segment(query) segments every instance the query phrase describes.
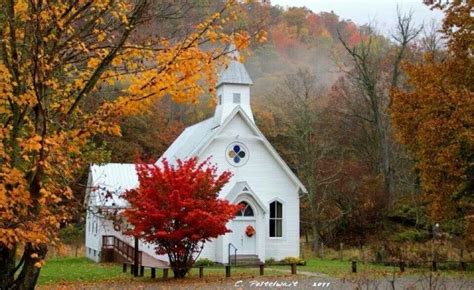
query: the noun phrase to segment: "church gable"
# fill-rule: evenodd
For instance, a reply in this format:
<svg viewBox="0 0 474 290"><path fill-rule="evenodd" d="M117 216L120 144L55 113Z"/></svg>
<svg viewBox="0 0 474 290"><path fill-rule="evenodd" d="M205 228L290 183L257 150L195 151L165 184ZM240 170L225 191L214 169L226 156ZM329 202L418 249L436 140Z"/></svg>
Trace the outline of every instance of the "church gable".
<svg viewBox="0 0 474 290"><path fill-rule="evenodd" d="M252 136L257 137L258 133L245 121L243 113L240 109L237 113L232 116L231 120L225 124L220 132L219 131L219 136L228 136L237 137L235 136L244 137L242 136L248 137Z"/></svg>
<svg viewBox="0 0 474 290"><path fill-rule="evenodd" d="M283 160L261 132L240 107L237 107L228 117L223 124L214 134L209 141L196 151L196 155L202 158L207 158L211 156L214 161L220 161L235 168L246 168L242 166L256 166L259 171L267 171L270 169L275 172L281 172L281 177L285 176L302 191L306 191L304 186ZM248 159L254 160L246 165Z"/></svg>

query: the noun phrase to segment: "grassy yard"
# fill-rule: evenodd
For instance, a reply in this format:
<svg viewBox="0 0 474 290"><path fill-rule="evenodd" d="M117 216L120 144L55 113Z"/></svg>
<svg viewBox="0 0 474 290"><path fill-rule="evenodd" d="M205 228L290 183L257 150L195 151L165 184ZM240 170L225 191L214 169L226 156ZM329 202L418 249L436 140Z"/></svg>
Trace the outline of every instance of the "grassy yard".
<svg viewBox="0 0 474 290"><path fill-rule="evenodd" d="M39 284L53 284L63 282L91 282L102 281L112 279L128 278L130 275L122 273L122 268L120 265L110 264L100 264L94 263L85 258L68 257L66 258L55 258L47 260L47 261L41 272L39 279Z"/></svg>
<svg viewBox="0 0 474 290"><path fill-rule="evenodd" d="M298 272L308 272L321 273L326 274L332 277L344 277L351 274L351 262L349 261L331 260L311 259L306 261L306 266L298 266L297 269ZM358 272L369 272L373 273L378 272L392 272L394 268L381 265L368 264L358 263L357 268ZM288 266L268 266L269 268L282 269L288 269Z"/></svg>
<svg viewBox="0 0 474 290"><path fill-rule="evenodd" d="M148 268L144 274L145 278L132 278L130 273L122 273L122 265L112 264L100 264L92 262L85 258L66 257L68 258L57 258L49 259L41 271L39 281L39 285L55 284L62 283L87 283L110 281L114 280L116 282L121 280L128 281L132 279L139 280L148 280L151 274ZM232 277L255 277L259 275L259 268L240 268L232 268ZM225 267L210 267L204 269L204 277L225 277ZM275 271L269 269L265 271L265 276L281 276L287 274L281 271ZM199 269L192 269L188 277L192 278L198 277ZM157 277L162 277L162 270L157 270ZM170 278L173 276L172 271L170 270Z"/></svg>
<svg viewBox="0 0 474 290"><path fill-rule="evenodd" d="M154 281L150 279L150 269L145 270L145 277L133 278L129 273L122 273L122 266L115 264L100 264L92 262L85 258L79 258L70 257L66 258L55 258L49 259L43 268L39 280L39 285L64 284L76 284L114 281L112 282L116 283L122 281L125 283L136 282L143 282L150 283ZM298 266L296 270L300 273L305 272L322 273L334 278L353 278L362 275L377 277L396 275L400 274L397 268L387 266L361 263L357 263L358 275L351 274L351 261L309 259L306 266ZM232 268L232 278L250 278L259 276L259 268ZM284 276L289 275L290 270L290 266L272 266L268 265L265 270L265 276ZM225 269L221 266L207 267L204 270L204 278L220 279L225 277ZM474 272L444 271L437 272L443 276L452 277L460 276L465 277L474 278ZM430 271L426 269L419 269L407 268L403 276L416 276ZM198 269L192 269L188 276L188 280L193 280L198 279ZM162 270L157 270L157 277L162 278ZM172 271L169 272L170 278L173 276Z"/></svg>
<svg viewBox="0 0 474 290"><path fill-rule="evenodd" d="M352 274L351 261L329 260L311 259L307 261L306 266L297 266L297 272L305 272L322 273L335 278L347 278L351 276L356 276L365 275L373 277L394 276L392 275L414 276L425 275L430 272L429 268L406 268L404 274L400 273L399 268L392 266L387 266L376 264L357 262L357 275ZM471 269L464 272L460 271L440 269L437 274L448 277L453 277L460 276L474 278L474 271ZM288 266L268 266L269 268L280 269L288 269Z"/></svg>

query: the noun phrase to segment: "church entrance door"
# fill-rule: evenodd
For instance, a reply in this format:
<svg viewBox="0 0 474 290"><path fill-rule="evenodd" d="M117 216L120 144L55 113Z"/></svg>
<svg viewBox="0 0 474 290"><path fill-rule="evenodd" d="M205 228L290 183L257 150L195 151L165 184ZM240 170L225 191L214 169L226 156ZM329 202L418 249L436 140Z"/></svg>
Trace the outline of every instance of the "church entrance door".
<svg viewBox="0 0 474 290"><path fill-rule="evenodd" d="M258 230L254 235L250 237L246 234L246 230L248 226L252 226L256 231L256 223L255 219L240 218L238 217L231 222L231 228L232 232L230 236L230 241L238 250L237 255L256 255L256 235L258 234Z"/></svg>

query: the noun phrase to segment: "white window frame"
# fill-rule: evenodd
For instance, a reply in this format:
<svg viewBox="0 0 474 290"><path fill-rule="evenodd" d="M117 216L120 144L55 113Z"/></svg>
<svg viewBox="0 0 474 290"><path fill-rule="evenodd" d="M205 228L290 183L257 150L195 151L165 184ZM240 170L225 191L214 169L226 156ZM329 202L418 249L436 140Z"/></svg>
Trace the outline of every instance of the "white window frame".
<svg viewBox="0 0 474 290"><path fill-rule="evenodd" d="M285 204L282 200L278 199L274 199L269 202L268 225L268 238L271 239L284 239L285 235L285 221L284 223L285 217ZM270 225L270 221L273 220L280 220L281 222L281 236L271 236ZM272 218L271 215L271 205L275 202L276 202L280 203L282 207L282 211L281 218Z"/></svg>

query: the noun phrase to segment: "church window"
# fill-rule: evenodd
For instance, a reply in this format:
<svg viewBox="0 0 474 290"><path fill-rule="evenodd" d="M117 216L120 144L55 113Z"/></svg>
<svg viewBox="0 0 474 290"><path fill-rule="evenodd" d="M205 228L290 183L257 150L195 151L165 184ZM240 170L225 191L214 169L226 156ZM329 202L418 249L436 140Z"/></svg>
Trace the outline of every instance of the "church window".
<svg viewBox="0 0 474 290"><path fill-rule="evenodd" d="M254 213L252 207L246 202L244 201L238 204L242 206L242 209L237 212L236 216L254 216Z"/></svg>
<svg viewBox="0 0 474 290"><path fill-rule="evenodd" d="M226 154L227 161L232 165L235 166L241 166L245 164L247 162L248 158L248 150L245 145L239 142L236 142L232 143L227 147Z"/></svg>
<svg viewBox="0 0 474 290"><path fill-rule="evenodd" d="M271 203L270 204L270 210L269 229L270 237L282 237L282 223L283 219L282 210L282 203L278 202L279 201L275 201Z"/></svg>
<svg viewBox="0 0 474 290"><path fill-rule="evenodd" d="M241 101L241 94L239 93L234 93L233 96L233 103L239 104Z"/></svg>
<svg viewBox="0 0 474 290"><path fill-rule="evenodd" d="M222 104L222 95L219 95L218 98L218 103L219 105Z"/></svg>

